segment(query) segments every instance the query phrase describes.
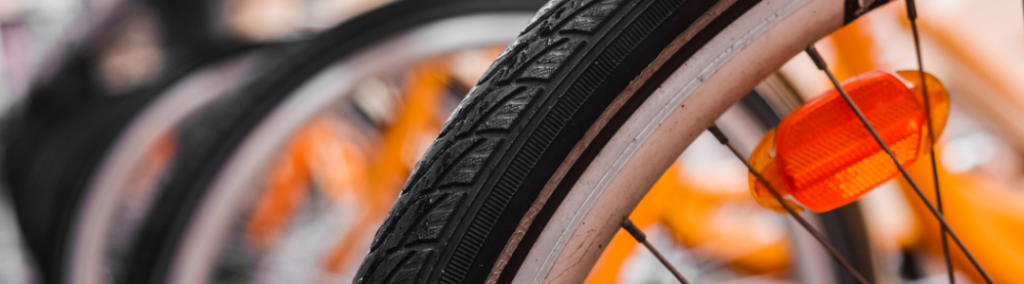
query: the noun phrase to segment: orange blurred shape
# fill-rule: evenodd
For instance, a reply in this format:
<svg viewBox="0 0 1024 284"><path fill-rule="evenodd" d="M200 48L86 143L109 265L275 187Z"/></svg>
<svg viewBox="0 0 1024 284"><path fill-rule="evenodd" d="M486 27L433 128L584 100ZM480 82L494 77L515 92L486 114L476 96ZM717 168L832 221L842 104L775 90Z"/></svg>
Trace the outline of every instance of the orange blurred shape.
<svg viewBox="0 0 1024 284"><path fill-rule="evenodd" d="M1020 241L1024 231L1024 206L1019 206L1024 198L1024 192L1014 187L998 183L974 172L951 173L940 162L937 168L938 178L940 182L945 219L966 245L976 259L996 283L1021 283L1020 271L1024 266L1024 242ZM916 245L924 248L934 256L941 258L943 253L939 226L923 202L917 201L918 197L905 180L901 178L900 182L904 195L908 198L923 230L920 236L922 241ZM923 193L931 200L936 200L931 166L926 163L920 163L908 169L911 175L919 184ZM967 257L951 244L950 251L955 269L959 272L965 274L975 283L984 283L984 279L974 269ZM936 154L944 153L938 150Z"/></svg>
<svg viewBox="0 0 1024 284"><path fill-rule="evenodd" d="M769 132L751 155L751 163L781 196L791 195L803 205L816 212L825 212L852 202L872 189L899 174L891 159L881 148L837 91L834 90L809 101L782 120L777 129ZM843 87L903 165L908 166L916 160L928 143L927 123L923 97L917 87L921 77L917 71L902 71L897 73L902 79L892 74L879 71L872 71L843 82ZM949 112L949 99L944 87L932 75L927 75L933 127L941 133ZM785 212L772 194L751 173L749 177L752 193L759 204L779 212Z"/></svg>

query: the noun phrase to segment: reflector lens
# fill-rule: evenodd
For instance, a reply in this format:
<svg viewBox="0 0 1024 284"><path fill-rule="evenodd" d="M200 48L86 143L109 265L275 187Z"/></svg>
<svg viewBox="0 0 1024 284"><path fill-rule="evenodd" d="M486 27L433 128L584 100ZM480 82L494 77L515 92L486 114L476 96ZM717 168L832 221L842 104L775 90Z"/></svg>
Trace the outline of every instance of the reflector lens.
<svg viewBox="0 0 1024 284"><path fill-rule="evenodd" d="M936 132L935 137L940 137L947 122L950 110L950 101L948 92L942 83L936 78L930 74L925 73L925 77L927 82L933 127ZM920 76L918 71L914 70L905 70L896 72L900 78L913 84L912 92L919 95L917 98L924 100L920 97L921 91ZM925 141L927 140L927 135L924 135ZM924 130L927 131L927 125Z"/></svg>
<svg viewBox="0 0 1024 284"><path fill-rule="evenodd" d="M833 90L806 103L781 121L777 130L768 133L752 155L751 162L783 196L788 194L813 211L824 212L852 202L875 187L899 174L890 157L881 148L837 91ZM873 71L848 80L842 85L902 164L908 166L915 161L926 143L927 129L923 99L903 81L891 74L878 71ZM940 134L949 108L948 96L940 83L929 76L929 88L934 126ZM785 212L766 189L750 175L752 193L759 203L770 209ZM907 82L917 83L919 77L915 71L900 72ZM772 148L776 154L771 157Z"/></svg>
<svg viewBox="0 0 1024 284"><path fill-rule="evenodd" d="M775 148L775 129L770 129L751 155L750 163L760 174L781 196L788 196L789 192L781 177L775 162L772 158L772 152ZM777 212L786 213L785 209L768 190L752 173L748 173L748 179L750 184L751 192L756 201L762 206ZM787 203L798 212L802 211L802 207L787 199Z"/></svg>

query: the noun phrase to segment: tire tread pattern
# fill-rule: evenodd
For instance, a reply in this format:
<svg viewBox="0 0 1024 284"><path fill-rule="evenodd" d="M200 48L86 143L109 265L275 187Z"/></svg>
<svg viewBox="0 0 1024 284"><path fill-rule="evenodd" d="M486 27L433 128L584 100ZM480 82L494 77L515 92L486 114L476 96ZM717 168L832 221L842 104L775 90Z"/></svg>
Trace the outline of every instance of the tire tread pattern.
<svg viewBox="0 0 1024 284"><path fill-rule="evenodd" d="M504 152L514 135L513 128L531 108L531 104L548 95L545 88L549 82L591 38L593 34L625 1L621 0L572 0L550 2L507 49L499 56L442 129L440 135L417 166L371 246L370 252L359 271L358 283L423 283L442 252L449 244L445 242L465 216L457 216L470 199L478 196L473 183L480 182L481 168L498 152ZM475 220L497 220L519 185L513 180L522 180L544 151L542 147L526 147L519 153L527 159L516 159L521 162L511 165L475 216ZM469 226L462 239L463 245L458 246L440 279L440 283L459 283L468 271L478 250L490 231L490 226ZM558 132L558 128L544 125L530 138L551 141ZM566 121L575 110L562 108L551 112L558 120ZM579 105L584 98L570 96L570 105ZM533 146L544 143L526 143Z"/></svg>

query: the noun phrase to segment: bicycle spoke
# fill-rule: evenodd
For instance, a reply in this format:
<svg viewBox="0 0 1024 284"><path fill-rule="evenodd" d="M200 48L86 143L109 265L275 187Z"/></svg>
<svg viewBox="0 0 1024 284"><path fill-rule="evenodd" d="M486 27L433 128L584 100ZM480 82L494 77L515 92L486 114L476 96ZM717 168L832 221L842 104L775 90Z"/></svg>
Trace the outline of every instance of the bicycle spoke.
<svg viewBox="0 0 1024 284"><path fill-rule="evenodd" d="M823 246L830 255L835 260L860 283L865 284L869 283L853 266L849 264L833 246L827 242L823 235L815 229L787 203L768 181L763 178L760 174L733 146L717 126L713 126L708 129L716 138L719 142L727 147L747 168L755 178L765 185L770 190L768 190L793 218Z"/></svg>
<svg viewBox="0 0 1024 284"><path fill-rule="evenodd" d="M807 47L805 51L811 58L819 69L825 72L835 88L838 90L842 97L854 112L865 127L884 151L889 155L902 175L912 187L920 199L929 209L934 217L939 221L942 228L948 232L960 249L968 258L977 271L983 276L987 283L994 283L989 276L981 266L948 224L942 215L926 197L919 187L896 157L889 147L882 139L874 128L864 115L828 68L826 64L812 44Z"/></svg>
<svg viewBox="0 0 1024 284"><path fill-rule="evenodd" d="M674 268L662 254L647 241L646 236L639 228L635 226L631 220L627 218L623 222L621 226L636 240L645 246L679 281L684 284L690 284L682 275L678 270Z"/></svg>
<svg viewBox="0 0 1024 284"><path fill-rule="evenodd" d="M933 182L935 189L936 198L935 202L939 213L944 213L937 167L934 150L936 141L931 112L930 98L927 87L926 76L923 67L923 63L919 33L916 23L917 14L915 0L906 0L907 14L910 24L915 46L915 51L926 115L929 142L928 147L932 172ZM950 256L947 238L947 230L943 227L940 231L941 237L941 241L949 282L951 284L955 283L954 271Z"/></svg>

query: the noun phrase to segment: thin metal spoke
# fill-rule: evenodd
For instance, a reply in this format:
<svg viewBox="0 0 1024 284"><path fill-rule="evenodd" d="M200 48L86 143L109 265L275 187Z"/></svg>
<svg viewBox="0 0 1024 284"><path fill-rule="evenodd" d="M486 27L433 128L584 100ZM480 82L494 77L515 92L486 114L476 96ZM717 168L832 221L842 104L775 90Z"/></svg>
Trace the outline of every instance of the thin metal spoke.
<svg viewBox="0 0 1024 284"><path fill-rule="evenodd" d="M912 187L922 202L925 203L934 217L939 221L943 229L946 230L960 249L968 258L977 271L982 275L986 282L990 284L994 283L989 276L981 266L948 224L941 214L936 208L926 197L917 184L898 160L887 144L884 142L877 132L841 85L830 71L828 70L827 65L816 50L813 45L809 45L805 51L811 57L815 64L820 70L824 71L836 89L854 112L865 127L884 151L888 154L902 175Z"/></svg>
<svg viewBox="0 0 1024 284"><path fill-rule="evenodd" d="M639 242L643 244L649 251L653 253L658 260L683 284L690 284L682 275L679 271L674 268L668 261L651 243L647 241L646 235L637 227L633 223L631 220L627 218L623 222L621 226Z"/></svg>
<svg viewBox="0 0 1024 284"><path fill-rule="evenodd" d="M910 22L915 46L915 51L921 85L922 94L926 113L928 136L928 149L932 171L932 175L936 198L935 202L939 213L944 213L942 198L936 160L934 150L936 140L932 117L930 99L927 84L926 76L924 71L919 32L916 24L917 14L915 0L906 0L907 16ZM940 226L941 241L949 282L955 284L954 270L952 264L949 249L947 236L948 232L945 228Z"/></svg>
<svg viewBox="0 0 1024 284"><path fill-rule="evenodd" d="M709 130L721 144L725 145L748 169L757 179L769 189L769 191L794 219L822 245L830 255L836 261L861 284L870 284L852 265L850 265L842 256L835 247L828 243L824 236L810 225L807 221L792 208L772 186L768 181L763 178L760 174L738 151L729 141L727 137L716 126L712 126Z"/></svg>

